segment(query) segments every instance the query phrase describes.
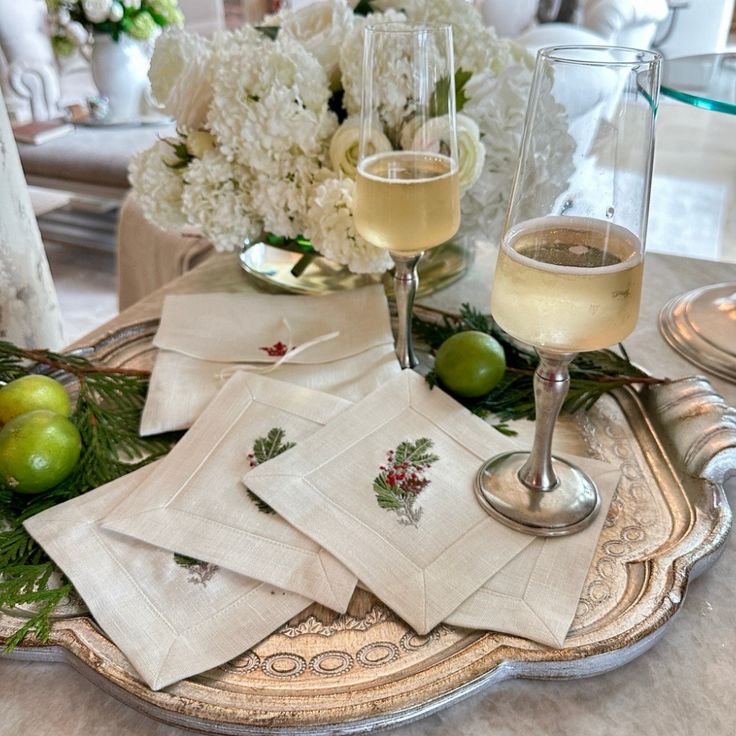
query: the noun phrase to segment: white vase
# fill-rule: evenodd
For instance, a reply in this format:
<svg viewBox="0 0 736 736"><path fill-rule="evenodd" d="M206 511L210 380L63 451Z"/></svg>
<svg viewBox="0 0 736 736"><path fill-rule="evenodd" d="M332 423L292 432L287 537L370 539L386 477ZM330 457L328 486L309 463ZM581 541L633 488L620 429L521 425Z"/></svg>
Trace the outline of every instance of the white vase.
<svg viewBox="0 0 736 736"><path fill-rule="evenodd" d="M107 98L109 103L108 121L136 121L146 109L149 96L148 72L150 64L150 45L132 38L123 33L115 42L109 34L97 34L94 40L91 61L92 76L101 96Z"/></svg>

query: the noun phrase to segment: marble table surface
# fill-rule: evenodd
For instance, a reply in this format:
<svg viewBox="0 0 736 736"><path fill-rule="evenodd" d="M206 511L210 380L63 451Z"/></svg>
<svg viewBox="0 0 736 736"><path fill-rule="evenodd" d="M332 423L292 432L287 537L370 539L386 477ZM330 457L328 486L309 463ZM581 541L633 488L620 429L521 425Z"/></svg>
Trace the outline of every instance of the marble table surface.
<svg viewBox="0 0 736 736"><path fill-rule="evenodd" d="M665 636L649 651L620 669L590 679L563 681L508 681L484 691L442 712L393 731L399 736L489 736L519 736L531 733L546 736L589 734L667 736L732 736L736 731L736 708L731 690L736 677L736 628L733 624L733 610L736 605L736 539L731 534L719 562L691 584L682 610L671 622ZM67 665L0 659L0 736L143 736L182 736L188 732L154 721L108 696ZM625 342L632 358L653 373L674 378L700 372L668 347L657 330L657 316L662 305L671 297L699 285L736 280L736 265L650 254L647 262L641 317L635 333ZM215 283L220 290L231 291L251 288L230 257L218 256L125 312L81 341L89 342L122 325L158 315L165 293L205 291ZM483 308L488 304L489 257L481 258L464 282L430 299L436 305L447 309L467 300ZM711 382L731 405L736 405L736 385L712 377ZM736 503L736 478L732 478L729 491L732 504Z"/></svg>

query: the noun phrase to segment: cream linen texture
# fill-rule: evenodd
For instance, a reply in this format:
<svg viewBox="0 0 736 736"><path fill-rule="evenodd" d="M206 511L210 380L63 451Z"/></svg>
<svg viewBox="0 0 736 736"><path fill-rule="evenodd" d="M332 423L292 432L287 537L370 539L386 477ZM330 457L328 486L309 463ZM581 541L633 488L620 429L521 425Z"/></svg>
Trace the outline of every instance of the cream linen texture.
<svg viewBox="0 0 736 736"><path fill-rule="evenodd" d="M36 515L25 522L24 526L72 582L99 625L126 656L148 686L155 690L227 662L256 644L309 605L309 599L220 568L208 570L208 575L199 576L190 568L176 564L173 553L100 528L100 520L134 489L145 483L157 469L153 464L84 495Z"/></svg>
<svg viewBox="0 0 736 736"><path fill-rule="evenodd" d="M388 306L382 287L373 286L343 294L336 294L315 299L306 297L256 294L203 294L170 296L166 298L161 323L153 343L159 348L141 421L141 434L145 436L165 431L188 428L223 385L223 377L238 369L247 370L249 365L260 371L277 362L281 356L268 354L268 347L294 348L294 356L268 374L280 380L337 395L352 401L360 399L401 371L395 356ZM297 348L336 332L340 333L335 337L297 352Z"/></svg>
<svg viewBox="0 0 736 736"><path fill-rule="evenodd" d="M561 538L537 538L524 550L500 570L446 619L446 623L467 628L486 629L517 635L556 647L562 647L574 618L581 594L620 475L619 469L599 462L576 457L572 460L593 478L601 494L601 510L591 526L579 533Z"/></svg>
<svg viewBox="0 0 736 736"><path fill-rule="evenodd" d="M232 377L182 439L158 465L149 478L115 508L102 526L169 550L176 551L305 596L341 613L345 611L357 582L354 574L306 535L275 514L264 513L246 491L241 478L249 468L250 456L258 439L267 437L272 429L284 432L282 444L300 442L352 405L346 400L254 374L239 372ZM300 503L298 495L289 502Z"/></svg>
<svg viewBox="0 0 736 736"><path fill-rule="evenodd" d="M476 501L472 485L481 462L494 454L520 448L438 389L430 390L423 378L411 371L405 371L288 453L246 473L244 483L292 523L325 547L357 575L361 582L421 634L426 633L448 616L534 541L533 537L516 532L491 519ZM430 482L415 499L422 511L416 525L403 524L395 511L379 507L372 483L387 460L387 452L405 441L415 442L423 437L432 441L431 452L439 457L424 474ZM589 465L608 471L610 466L592 461ZM300 498L299 505L287 502L294 497Z"/></svg>

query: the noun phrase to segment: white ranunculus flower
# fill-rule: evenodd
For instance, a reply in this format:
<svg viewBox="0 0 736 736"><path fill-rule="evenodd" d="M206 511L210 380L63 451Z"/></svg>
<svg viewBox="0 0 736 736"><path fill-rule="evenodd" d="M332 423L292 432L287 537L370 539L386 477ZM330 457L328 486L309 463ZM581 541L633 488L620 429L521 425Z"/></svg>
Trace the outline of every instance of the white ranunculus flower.
<svg viewBox="0 0 736 736"><path fill-rule="evenodd" d="M71 19L70 13L68 7L61 7L57 12L56 19L60 27L66 26L70 23Z"/></svg>
<svg viewBox="0 0 736 736"><path fill-rule="evenodd" d="M377 273L385 271L393 265L389 254L386 250L373 246L360 236L355 227L353 216L353 204L355 188L355 183L352 179L331 177L322 181L315 186L309 200L304 233L324 256L345 265L354 273Z"/></svg>
<svg viewBox="0 0 736 736"><path fill-rule="evenodd" d="M148 220L162 229L178 229L186 225L186 219L182 209L182 196L184 183L180 169L175 169L168 165L176 161L170 145L163 141L157 141L154 145L132 157L129 164L129 179L136 198Z"/></svg>
<svg viewBox="0 0 736 736"><path fill-rule="evenodd" d="M123 18L124 14L124 9L120 2L113 2L112 6L109 13L109 20L113 22L118 22Z"/></svg>
<svg viewBox="0 0 736 736"><path fill-rule="evenodd" d="M123 4L125 8L137 10L141 7L141 0L122 0L122 4Z"/></svg>
<svg viewBox="0 0 736 736"><path fill-rule="evenodd" d="M101 23L108 19L113 5L113 0L82 0L82 5L85 15L90 22L95 23Z"/></svg>
<svg viewBox="0 0 736 736"><path fill-rule="evenodd" d="M163 106L165 112L175 118L179 126L183 129L194 131L204 126L212 99L213 55L211 42L203 37L173 28L165 31L157 40L151 62L149 76L154 96Z"/></svg>
<svg viewBox="0 0 736 736"><path fill-rule="evenodd" d="M323 67L333 89L338 88L340 82L339 61L340 47L347 32L352 28L355 16L345 0L322 0L295 10L284 10L274 16L270 16L263 21L267 25L275 25L280 27L280 33L285 34L300 42L308 52L314 55Z"/></svg>
<svg viewBox="0 0 736 736"><path fill-rule="evenodd" d="M472 118L462 114L456 114L456 128L458 167L458 179L461 193L473 186L481 175L485 159L485 150L481 141L479 127ZM430 119L416 130L411 146L413 150L431 151L438 153L446 152L448 147L447 142L450 132L448 116L444 116Z"/></svg>
<svg viewBox="0 0 736 736"><path fill-rule="evenodd" d="M332 137L329 148L329 158L335 172L341 172L352 179L356 178L359 154L360 134L360 117L350 117L343 122ZM392 144L378 127L372 126L370 133L370 138L366 155L383 152L392 151Z"/></svg>

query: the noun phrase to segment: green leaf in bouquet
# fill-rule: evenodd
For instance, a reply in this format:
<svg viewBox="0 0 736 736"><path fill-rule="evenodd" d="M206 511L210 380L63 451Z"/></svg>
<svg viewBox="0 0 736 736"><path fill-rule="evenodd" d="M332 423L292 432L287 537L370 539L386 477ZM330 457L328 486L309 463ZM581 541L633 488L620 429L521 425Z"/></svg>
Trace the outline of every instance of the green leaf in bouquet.
<svg viewBox="0 0 736 736"><path fill-rule="evenodd" d="M450 81L450 77L443 77L438 81L435 89L430 99L428 113L430 117L438 117L448 114L448 109L447 104ZM456 112L461 112L468 100L465 91L465 86L472 76L472 72L467 71L460 68L455 71L455 90Z"/></svg>
<svg viewBox="0 0 736 736"><path fill-rule="evenodd" d="M277 37L280 30L280 26L255 26L255 30L272 40L276 40Z"/></svg>
<svg viewBox="0 0 736 736"><path fill-rule="evenodd" d="M360 0L353 10L353 14L361 16L365 16L369 15L374 12L371 0Z"/></svg>

